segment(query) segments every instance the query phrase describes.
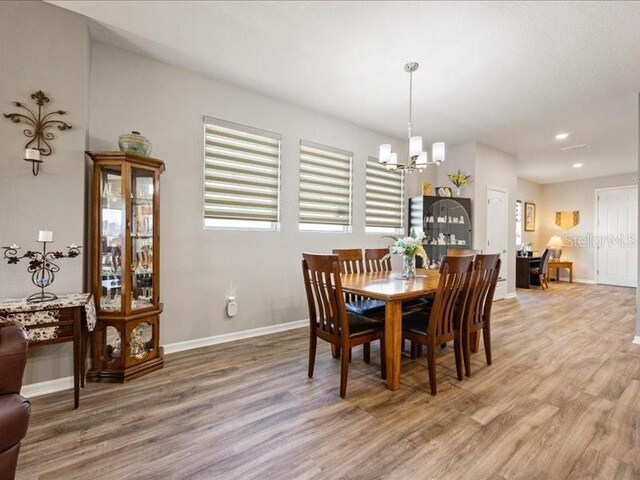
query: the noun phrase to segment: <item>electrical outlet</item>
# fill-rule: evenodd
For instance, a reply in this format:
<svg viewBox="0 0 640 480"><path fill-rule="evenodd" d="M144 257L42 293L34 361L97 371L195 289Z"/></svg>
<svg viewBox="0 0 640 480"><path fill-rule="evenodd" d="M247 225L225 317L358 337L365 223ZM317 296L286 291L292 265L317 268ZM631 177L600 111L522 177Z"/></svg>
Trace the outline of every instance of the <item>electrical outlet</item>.
<svg viewBox="0 0 640 480"><path fill-rule="evenodd" d="M230 317L234 317L237 313L238 309L237 304L235 298L235 296L231 295L227 297L227 315Z"/></svg>

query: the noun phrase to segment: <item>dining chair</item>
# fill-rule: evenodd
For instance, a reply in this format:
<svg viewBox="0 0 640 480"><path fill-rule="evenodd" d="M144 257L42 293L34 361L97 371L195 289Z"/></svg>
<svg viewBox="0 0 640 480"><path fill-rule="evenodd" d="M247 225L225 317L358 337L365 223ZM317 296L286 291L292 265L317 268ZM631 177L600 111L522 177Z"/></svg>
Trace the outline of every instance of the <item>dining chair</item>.
<svg viewBox="0 0 640 480"><path fill-rule="evenodd" d="M356 294L347 293L345 296L347 310L360 315L369 316L378 316L383 319L385 304L383 301L364 297ZM341 273L345 274L360 273L365 273L365 265L362 249L334 249L332 254L337 254Z"/></svg>
<svg viewBox="0 0 640 480"><path fill-rule="evenodd" d="M471 376L470 347L470 334L482 330L484 346L487 364L492 365L492 358L490 333L491 325L491 312L493 300L501 265L500 254L478 254L475 258L468 283L466 301L462 326L462 341L465 372L467 376Z"/></svg>
<svg viewBox="0 0 640 480"><path fill-rule="evenodd" d="M363 316L347 311L342 289L339 263L337 255L320 255L303 253L302 267L310 319L310 339L308 373L309 378L313 378L317 343L317 339L320 338L340 348L345 352L356 346L367 344L376 340L380 340L381 372L382 379L386 379L386 367L384 337L384 323L377 319ZM346 394L349 360L349 356L343 353L341 360L340 396L344 398Z"/></svg>
<svg viewBox="0 0 640 480"><path fill-rule="evenodd" d="M539 282L541 289L549 288L548 279L548 267L550 256L550 249L545 248L540 258L539 265L530 267L530 275L532 279L536 278Z"/></svg>
<svg viewBox="0 0 640 480"><path fill-rule="evenodd" d="M389 248L377 248L375 249L365 249L365 253L364 257L365 261L365 268L367 272L376 272L391 271L391 262L389 256Z"/></svg>
<svg viewBox="0 0 640 480"><path fill-rule="evenodd" d="M440 278L433 304L425 310L415 312L410 315L403 316L403 338L427 347L427 359L430 390L432 395L437 395L435 352L437 345L453 340L457 376L459 380L463 380L463 355L460 323L462 318L464 306L464 296L473 261L473 256L445 256L440 267Z"/></svg>
<svg viewBox="0 0 640 480"><path fill-rule="evenodd" d="M348 311L361 315L368 316L376 316L382 319L384 315L384 302L350 293L345 293L346 307ZM345 274L358 273L364 273L365 269L362 249L333 249L332 254L337 255L341 273ZM363 344L363 358L366 363L370 363L370 344ZM341 354L341 349L335 346L332 350L333 358L339 358ZM353 351L349 350L349 361L351 359Z"/></svg>
<svg viewBox="0 0 640 480"><path fill-rule="evenodd" d="M364 259L362 249L333 249L332 253L338 256L339 263L341 272L346 274L351 273L361 273L365 272L364 263Z"/></svg>

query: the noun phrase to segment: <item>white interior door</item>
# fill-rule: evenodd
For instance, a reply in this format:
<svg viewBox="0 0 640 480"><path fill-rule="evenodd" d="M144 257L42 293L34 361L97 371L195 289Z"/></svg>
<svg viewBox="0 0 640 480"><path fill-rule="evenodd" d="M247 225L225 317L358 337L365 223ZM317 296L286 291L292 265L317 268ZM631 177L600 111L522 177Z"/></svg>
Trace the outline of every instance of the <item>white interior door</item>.
<svg viewBox="0 0 640 480"><path fill-rule="evenodd" d="M597 283L603 284L632 287L637 287L637 224L638 190L636 186L611 189L601 189L596 192L597 198L597 234L596 257L597 261L596 272Z"/></svg>
<svg viewBox="0 0 640 480"><path fill-rule="evenodd" d="M508 269L507 265L508 239L508 221L509 217L508 198L508 191L497 187L489 187L487 193L488 202L487 209L487 234L486 253L499 253L501 257L501 269L494 298L496 300L505 298L507 294L507 281Z"/></svg>

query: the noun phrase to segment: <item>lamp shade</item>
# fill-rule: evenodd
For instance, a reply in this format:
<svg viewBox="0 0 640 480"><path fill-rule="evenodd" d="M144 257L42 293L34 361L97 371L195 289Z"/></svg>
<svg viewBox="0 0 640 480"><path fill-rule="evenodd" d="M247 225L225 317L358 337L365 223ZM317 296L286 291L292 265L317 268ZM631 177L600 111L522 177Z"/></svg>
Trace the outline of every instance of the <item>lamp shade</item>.
<svg viewBox="0 0 640 480"><path fill-rule="evenodd" d="M390 160L391 152L391 145L389 144L381 144L379 150L379 162L385 164Z"/></svg>
<svg viewBox="0 0 640 480"><path fill-rule="evenodd" d="M428 163L428 153L426 152L421 152L416 160L416 168L421 169L426 168L426 167Z"/></svg>
<svg viewBox="0 0 640 480"><path fill-rule="evenodd" d="M422 151L422 137L420 136L412 136L409 140L409 146L410 156L412 157L419 156Z"/></svg>
<svg viewBox="0 0 640 480"><path fill-rule="evenodd" d="M565 246L561 237L557 235L553 235L547 244L547 247L554 248L561 248Z"/></svg>
<svg viewBox="0 0 640 480"><path fill-rule="evenodd" d="M393 152L390 155L389 161L386 164L386 168L389 170L393 170L397 169L397 153Z"/></svg>
<svg viewBox="0 0 640 480"><path fill-rule="evenodd" d="M433 144L432 149L432 161L438 165L445 161L445 142L438 142Z"/></svg>

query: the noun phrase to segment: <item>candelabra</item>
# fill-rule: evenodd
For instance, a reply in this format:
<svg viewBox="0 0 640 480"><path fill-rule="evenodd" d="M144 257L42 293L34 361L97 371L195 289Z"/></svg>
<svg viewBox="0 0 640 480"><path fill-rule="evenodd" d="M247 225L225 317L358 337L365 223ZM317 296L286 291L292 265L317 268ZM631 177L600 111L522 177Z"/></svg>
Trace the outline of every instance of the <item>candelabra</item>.
<svg viewBox="0 0 640 480"><path fill-rule="evenodd" d="M41 302L58 299L56 295L50 292L44 290L53 283L55 279L55 273L60 272L60 267L53 261L63 258L74 258L80 255L80 247L74 244L67 246L67 250L66 254L58 251L51 251L47 252L47 243L51 243L51 240L39 240L42 245L42 251L28 251L22 255L18 255L18 251L22 248L15 244L6 247L2 247L4 250L4 257L9 264L15 264L24 259L28 260L27 272L31 274L31 281L36 287L40 288L40 292L34 294L28 297L26 301L33 302Z"/></svg>

